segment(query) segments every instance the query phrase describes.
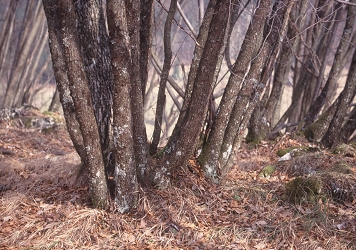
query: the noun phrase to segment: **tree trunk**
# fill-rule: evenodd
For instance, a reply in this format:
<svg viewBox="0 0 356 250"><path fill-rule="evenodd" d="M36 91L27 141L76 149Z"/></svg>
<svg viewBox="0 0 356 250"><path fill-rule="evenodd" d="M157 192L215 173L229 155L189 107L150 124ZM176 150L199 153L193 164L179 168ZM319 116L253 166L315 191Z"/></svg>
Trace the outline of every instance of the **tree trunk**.
<svg viewBox="0 0 356 250"><path fill-rule="evenodd" d="M232 70L233 73L230 77L226 87L221 101L219 107L218 112L216 117L206 145L205 145L199 158L200 163L206 176L215 182L218 182L218 161L220 152L220 148L223 141L225 130L229 121L229 116L238 96L240 86L249 64L250 64L252 59L256 56L263 37L263 32L266 17L268 16L271 1L267 0L268 1L261 1L260 7L256 11L253 21L248 30L241 48L240 53Z"/></svg>
<svg viewBox="0 0 356 250"><path fill-rule="evenodd" d="M19 90L14 98L16 101L13 106L20 106L25 103L30 104L29 100L31 100L33 96L31 94L35 85L36 85L35 79L39 79L35 75L37 74L42 76L47 67L50 62L50 57L47 58L39 72L37 70L40 64L40 60L43 54L44 49L47 44L48 39L46 30L47 30L46 24L44 21L45 17L43 13L42 24L43 22L41 33L35 42L39 44L36 49L31 52L30 58L32 62L29 66L25 67L21 78L19 84Z"/></svg>
<svg viewBox="0 0 356 250"><path fill-rule="evenodd" d="M61 103L60 100L58 88L56 86L56 89L51 101L50 105L48 109L49 111L54 112L59 112Z"/></svg>
<svg viewBox="0 0 356 250"><path fill-rule="evenodd" d="M280 98L282 88L281 84L277 82L277 86L273 90L271 94L272 98L269 100L270 91L269 90L271 83L267 86L264 92L261 102L257 105L249 120L248 133L246 137L246 141L256 144L266 137L271 119L271 117L269 122L266 116L267 111L271 112L272 108L275 109ZM278 4L274 5L274 9L272 15L279 17L271 20L268 26L272 26L271 32L267 40L272 38L278 41L271 50L271 54L268 59L266 63L262 72L261 83L266 86L268 79L270 79L277 60L277 55L279 55L282 48L283 50L283 40L288 30L289 17L293 5L294 4L290 3L287 9L281 8ZM290 54L282 51L282 55L285 57ZM287 58L284 58L287 67L288 64ZM270 101L269 106L266 105L268 101ZM280 74L276 76L281 77ZM273 79L270 80L273 82Z"/></svg>
<svg viewBox="0 0 356 250"><path fill-rule="evenodd" d="M312 63L310 68L310 72L307 73L305 79L305 84L306 86L303 97L300 114L300 119L304 117L308 111L312 102L314 101L316 96L320 93L320 87L318 87L320 79L324 77L325 71L325 64L319 59L322 58L330 57L329 52L331 51L326 51L328 44L332 43L331 39L333 37L330 31L333 27L334 23L335 22L331 21L327 23L320 25L321 24L316 24L311 31L313 34L313 42L311 48L310 57L308 58ZM313 18L320 18L322 20L335 18L336 15L333 15L333 5L327 4L325 0L319 0L318 5L318 11L314 12L316 17L313 16ZM312 18L311 22L315 22Z"/></svg>
<svg viewBox="0 0 356 250"><path fill-rule="evenodd" d="M132 86L130 96L132 113L134 148L137 170L138 180L144 185L151 185L151 178L145 178L151 167L154 167L150 164L149 145L147 139L146 129L144 121L144 112L143 85L144 85L141 81L141 75L146 72L147 68L141 69L141 40L140 42L141 34L139 28L141 24L141 11L145 11L141 7L139 1L135 1L125 0L127 24L128 32L130 40L130 47L131 62L129 71ZM144 6L146 7L150 10L150 6Z"/></svg>
<svg viewBox="0 0 356 250"><path fill-rule="evenodd" d="M60 99L62 106L67 128L68 131L74 146L77 152L81 159L82 164L86 165L86 161L85 152L82 134L79 125L77 118L75 114L75 110L73 100L70 94L69 86L69 82L63 52L63 46L61 43L60 27L58 22L58 18L57 8L52 7L56 2L56 0L45 0L43 4L47 20L49 37L49 45L53 63L53 67L58 90Z"/></svg>
<svg viewBox="0 0 356 250"><path fill-rule="evenodd" d="M351 8L348 8L347 20L343 32L340 42L336 51L335 57L329 75L328 79L325 84L321 92L310 107L308 112L304 119L304 123L303 127L306 128L315 121L316 117L321 110L324 105L331 86L336 85L339 78L340 73L343 67L342 62L345 56L347 50L352 33L350 31L353 27L356 17ZM341 11L339 9L338 15Z"/></svg>
<svg viewBox="0 0 356 250"><path fill-rule="evenodd" d="M9 81L7 86L2 105L2 108L6 108L13 107L18 99L17 95L22 87L21 84L23 81L22 77L27 68L27 65L31 59L31 54L33 51L33 44L39 31L40 31L43 24L44 19L44 15L43 11L31 11L29 6L27 6L28 10L28 15L24 22L22 30L23 30L23 33L16 50L16 55L13 63ZM35 9L41 10L41 4L39 0ZM29 1L28 5L34 4L34 1ZM34 23L30 22L33 21ZM22 97L19 98L22 99Z"/></svg>
<svg viewBox="0 0 356 250"><path fill-rule="evenodd" d="M159 87L157 102L154 128L151 145L150 146L150 154L153 155L157 152L157 148L161 137L162 124L163 118L163 114L166 101L166 97L165 93L166 89L166 84L171 66L172 60L171 35L172 24L177 7L177 0L172 0L170 6L164 29L164 61Z"/></svg>
<svg viewBox="0 0 356 250"><path fill-rule="evenodd" d="M178 133L185 118L189 103L190 103L192 93L195 79L197 74L197 72L204 49L205 45L208 35L209 29L213 16L215 9L215 7L217 0L211 0L208 5L200 28L198 37L196 39L196 44L194 53L190 67L190 70L188 75L188 79L183 100L183 104L180 113L174 130L171 136L175 136L176 133Z"/></svg>
<svg viewBox="0 0 356 250"><path fill-rule="evenodd" d="M252 62L250 69L242 88L239 93L238 102L236 102L232 111L230 120L224 136L224 140L221 149L219 161L223 178L229 172L232 166L229 162L230 157L233 151L237 150L240 146L243 136L245 130L255 107L260 103L260 96L265 86L270 74L281 43L285 34L285 30L288 18L288 11L285 11L288 5L288 1L283 2L277 2L273 8L276 12L275 14L271 14L268 26L270 28L265 30L264 41L256 57ZM274 41L280 41L276 44ZM246 98L250 95L249 99Z"/></svg>
<svg viewBox="0 0 356 250"><path fill-rule="evenodd" d="M141 18L140 35L140 54L141 58L140 60L140 64L142 91L143 101L145 101L146 86L148 79L148 72L150 57L151 51L150 53L152 42L152 35L154 15L154 0L141 0L141 6L146 6L141 9L140 18Z"/></svg>
<svg viewBox="0 0 356 250"><path fill-rule="evenodd" d="M305 137L310 141L316 142L320 142L326 132L336 110L338 105L339 100L337 99L316 121L305 129L304 132Z"/></svg>
<svg viewBox="0 0 356 250"><path fill-rule="evenodd" d="M356 108L354 107L352 111L350 116L348 118L346 123L345 123L340 131L339 136L340 134L340 138L339 142L344 143L348 143L352 134L353 134L356 129Z"/></svg>
<svg viewBox="0 0 356 250"><path fill-rule="evenodd" d="M221 167L221 171L224 177L229 171L231 166L228 162L232 152L238 149L242 140L244 132L250 119L252 112L256 105L260 100L260 96L264 88L266 83L264 74L268 75L269 68L274 61L276 51L272 53L274 46L280 46L280 42L276 45L275 41L283 41L283 37L285 33L285 25L282 25L284 21L288 19L288 10L285 16L285 11L290 2L288 1L279 2L275 3L274 8L276 11L276 15L271 15L268 23L270 29L266 29L264 35L264 42L261 46L259 52L252 62L250 69L246 77L242 87L239 93L238 101L235 103L224 137L219 158L219 162Z"/></svg>
<svg viewBox="0 0 356 250"><path fill-rule="evenodd" d="M138 186L136 172L136 162L134 156L133 128L131 113L131 103L123 97L130 95L131 87L130 81L131 77L128 70L130 67L130 41L127 27L126 8L123 0L107 0L107 7L108 24L110 35L110 48L112 60L114 82L113 89L113 129L114 133L113 136L115 147L115 181L116 185L115 194L115 201L120 212L127 212L136 205L137 199L137 190Z"/></svg>
<svg viewBox="0 0 356 250"><path fill-rule="evenodd" d="M340 137L340 131L349 108L349 106L355 95L356 81L356 53L354 53L349 73L347 79L346 84L343 90L340 94L336 101L337 103L337 107L328 129L322 140L322 144L328 147L331 147L339 143ZM348 6L353 9L356 7Z"/></svg>
<svg viewBox="0 0 356 250"><path fill-rule="evenodd" d="M75 0L74 3L78 21L77 31L78 29L79 38L86 77L88 81L92 101L99 134L104 163L107 172L111 172L113 161L112 157L113 149L110 140L110 133L112 133L110 126L112 100L111 89L113 84L111 68L110 62L111 62L110 56L109 41L102 6L102 1L90 0Z"/></svg>
<svg viewBox="0 0 356 250"><path fill-rule="evenodd" d="M69 83L69 88L74 104L76 115L83 138L86 163L89 170L89 190L92 203L94 207L101 208L105 208L108 204L108 193L106 180L105 176L103 159L100 142L100 139L96 122L88 83L84 69L84 65L82 60L79 39L76 28L76 16L73 4L71 0L63 0L56 3L50 7L57 6L58 16L58 20L61 25L62 34L61 41L66 69Z"/></svg>
<svg viewBox="0 0 356 250"><path fill-rule="evenodd" d="M5 65L6 60L10 51L9 48L11 41L11 36L13 32L14 28L15 19L16 13L16 9L18 5L19 0L14 0L10 2L10 3L4 19L3 22L1 29L0 38L0 76L2 76L4 71ZM0 100L1 105L3 101L2 99L1 99ZM1 94L0 97L3 98L3 94Z"/></svg>
<svg viewBox="0 0 356 250"><path fill-rule="evenodd" d="M219 182L229 171L232 151L239 147L246 127L254 110L254 117L249 126L257 131L264 116L271 120L281 94L281 89L288 76L294 76L295 81L293 102L301 115L302 104L303 93L306 98L317 96L315 86L310 86L308 94L304 81L315 75L313 67L318 64L313 49L319 53L323 50L320 40L324 31L319 28L325 20L316 23L315 17L324 13L305 13L309 4L320 6L327 3L323 0L304 1L301 5L295 4L293 8L295 16L289 27L288 37L302 37L289 42L293 49L285 47L280 51L286 31L288 16L294 2L287 0L274 2L272 11L272 0L259 1L240 53L232 69L231 74L220 104L217 118L206 116L214 113L213 107L214 101L213 93L221 66L227 40L236 17L239 1L210 0L197 37L191 24L176 0L172 0L165 23L164 42L164 64L162 68L152 52L153 64L161 79L157 102L155 134L150 150L144 119L144 109L156 101L145 98L152 34L153 0L106 0L106 21L101 1L65 0L43 0L48 21L50 45L59 93L70 135L83 163L90 172L90 194L95 207L105 207L108 197L104 167L112 163L116 186L113 190L117 212L126 213L137 205L138 187L156 186L164 187L171 182L170 177L192 157L196 144L204 130L208 141L203 146L203 152L199 158L205 175L214 182ZM178 59L181 47L176 45L175 35L170 35L174 22L196 43L188 79L182 78L187 84L185 92L168 73L174 61L173 50ZM355 91L356 65L353 61L346 88L331 108L322 126L328 128L329 122L340 130L342 123L333 122L334 113L341 122ZM177 107L181 111L176 126L164 149L157 151L162 129L164 136L169 136L165 129L176 119L171 115ZM264 89L267 83L271 79L272 71L277 66L275 90ZM175 104L164 113L166 87ZM174 17L176 7L187 26L188 32ZM290 66L291 55L298 55L294 68ZM347 123L345 129L353 131L353 124ZM178 95L185 98L182 105L177 99ZM159 32L156 46L161 46ZM286 112L285 119L291 119L290 113ZM153 91L153 83L146 92ZM166 85L167 80L175 91ZM186 66L181 65L184 75ZM166 10L167 3L161 7ZM180 64L186 63L180 58ZM156 25L163 22L157 20ZM105 20L108 25L108 35ZM210 130L212 120L214 124Z"/></svg>
<svg viewBox="0 0 356 250"><path fill-rule="evenodd" d="M228 1L217 1L213 17L210 26L208 35L198 68L196 74L189 105L187 107L186 114L178 131L171 136L165 151L166 157L164 157L162 163L167 170L168 175L172 174L173 167L184 165L194 151L194 144L200 133L206 112L215 82L216 70L218 64L219 56L221 57L223 47L226 36L225 32L228 25L228 16L230 4ZM220 54L216 52L220 50Z"/></svg>

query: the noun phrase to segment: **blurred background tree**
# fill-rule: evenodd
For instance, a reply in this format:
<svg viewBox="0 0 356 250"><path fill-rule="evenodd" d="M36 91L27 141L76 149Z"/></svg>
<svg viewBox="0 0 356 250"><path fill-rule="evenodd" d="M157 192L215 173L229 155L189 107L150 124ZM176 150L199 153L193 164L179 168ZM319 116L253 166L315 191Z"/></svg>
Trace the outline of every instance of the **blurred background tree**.
<svg viewBox="0 0 356 250"><path fill-rule="evenodd" d="M25 104L39 106L43 106L53 111L58 111L60 107L59 100L52 98L55 91L54 78L49 52L47 26L41 0L20 0L8 1L4 0L0 2L0 7L2 14L0 40L0 106L3 108L17 107Z"/></svg>

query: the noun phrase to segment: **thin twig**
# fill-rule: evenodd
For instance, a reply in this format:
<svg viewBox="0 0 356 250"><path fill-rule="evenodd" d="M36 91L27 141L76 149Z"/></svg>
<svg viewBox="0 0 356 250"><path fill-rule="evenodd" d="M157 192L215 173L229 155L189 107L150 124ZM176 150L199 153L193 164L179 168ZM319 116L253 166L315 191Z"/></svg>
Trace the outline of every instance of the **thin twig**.
<svg viewBox="0 0 356 250"><path fill-rule="evenodd" d="M348 5L355 6L356 6L356 3L354 3L346 1L340 0L336 0L337 2Z"/></svg>
<svg viewBox="0 0 356 250"><path fill-rule="evenodd" d="M179 28L193 39L196 45L197 46L201 48L203 47L198 43L199 42L195 39L197 38L191 33L186 31L182 25L178 23L178 21L174 18L173 20ZM161 2L160 0L157 0L158 4L159 3L163 10L165 10L168 14L168 11L165 7Z"/></svg>
<svg viewBox="0 0 356 250"><path fill-rule="evenodd" d="M270 138L275 134L276 134L281 130L288 127L294 127L300 124L298 123L300 122L294 122L296 123L292 123L282 124L277 127L271 132L268 134L268 138Z"/></svg>
<svg viewBox="0 0 356 250"><path fill-rule="evenodd" d="M175 81L171 76L168 76L168 81L172 87L176 90L180 97L184 98L184 92ZM159 75L161 75L162 68L160 67L159 62L157 57L154 53L153 51L151 52L152 58L152 64Z"/></svg>
<svg viewBox="0 0 356 250"><path fill-rule="evenodd" d="M187 26L194 36L196 39L197 35L196 32L195 32L193 27L192 25L184 13L179 3L177 3L177 7L178 11L182 17Z"/></svg>

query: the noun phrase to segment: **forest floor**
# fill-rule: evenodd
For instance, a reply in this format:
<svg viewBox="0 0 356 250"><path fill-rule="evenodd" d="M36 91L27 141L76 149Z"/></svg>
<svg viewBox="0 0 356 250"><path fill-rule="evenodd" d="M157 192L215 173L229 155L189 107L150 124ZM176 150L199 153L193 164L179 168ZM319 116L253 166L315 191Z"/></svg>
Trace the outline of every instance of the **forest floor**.
<svg viewBox="0 0 356 250"><path fill-rule="evenodd" d="M80 160L63 125L46 133L40 129L24 127L25 121L0 123L0 249L195 249L311 249L315 250L328 249L356 249L356 199L338 202L330 198L319 198L311 202L290 203L285 197L285 184L295 178L290 173L292 167L298 163L292 161L278 162L277 150L285 147L307 145L304 141L289 136L283 138L277 143L265 142L251 149L248 145L243 145L236 156L235 165L225 182L219 186L212 185L206 182L194 160L177 172L172 186L163 190L139 190L140 199L136 211L123 215L109 211L96 210L91 207L88 197L88 190L74 181ZM356 155L333 154L325 150L320 150L318 158L303 158L298 164L305 164L309 168L315 166L318 170L332 166L335 162L348 164L351 172L347 173L350 178L356 178ZM276 171L266 178L258 176L262 169L269 165L276 165Z"/></svg>

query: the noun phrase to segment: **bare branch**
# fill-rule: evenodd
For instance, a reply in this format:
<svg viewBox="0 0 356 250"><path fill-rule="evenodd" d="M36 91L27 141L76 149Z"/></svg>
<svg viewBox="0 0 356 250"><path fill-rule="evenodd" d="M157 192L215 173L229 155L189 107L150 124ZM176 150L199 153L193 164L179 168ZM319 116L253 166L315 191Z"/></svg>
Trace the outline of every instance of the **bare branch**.
<svg viewBox="0 0 356 250"><path fill-rule="evenodd" d="M186 31L182 25L178 23L179 22L175 19L173 19L173 20L180 29L193 39L196 45L196 46L201 47L202 47L198 42L195 35L191 33ZM165 7L161 2L162 1L158 0L157 1L160 5L162 8L163 9L168 13L168 11Z"/></svg>
<svg viewBox="0 0 356 250"><path fill-rule="evenodd" d="M167 87L167 90L174 103L177 107L179 111L181 110L182 106L182 105L178 100L178 99L174 94L171 88L169 87Z"/></svg>
<svg viewBox="0 0 356 250"><path fill-rule="evenodd" d="M192 25L184 13L179 3L177 3L177 8L179 12L187 26L194 36L195 37L197 37L197 35Z"/></svg>
<svg viewBox="0 0 356 250"><path fill-rule="evenodd" d="M199 24L201 25L203 21L204 13L204 1L202 0L198 0L199 16Z"/></svg>
<svg viewBox="0 0 356 250"><path fill-rule="evenodd" d="M300 124L298 123L300 122L294 122L296 123L291 123L281 124L274 129L274 130L269 133L267 137L270 138L271 138L280 131L284 129L285 128L290 127L294 127Z"/></svg>
<svg viewBox="0 0 356 250"><path fill-rule="evenodd" d="M155 118L155 124L154 128L153 137L150 147L150 151L151 155L155 154L157 152L157 148L160 140L163 117L164 108L166 101L166 97L165 93L166 89L166 85L171 67L172 54L171 41L171 34L172 22L177 8L178 2L177 0L172 0L171 2L164 29L164 63L163 68L161 74L160 86L159 87L157 102Z"/></svg>
<svg viewBox="0 0 356 250"><path fill-rule="evenodd" d="M168 76L168 81L173 88L175 90L176 90L180 97L184 98L184 92L179 86L171 76ZM153 61L152 63L155 69L160 76L161 76L162 69L159 65L159 62L157 57L152 50L152 57Z"/></svg>
<svg viewBox="0 0 356 250"><path fill-rule="evenodd" d="M247 7L250 4L251 0L248 0L241 10L240 9L238 4L234 5L232 8L231 18L230 21L230 27L228 33L227 44L224 52L225 54L225 59L230 72L233 67L230 56L230 38L234 27L237 21L242 13Z"/></svg>
<svg viewBox="0 0 356 250"><path fill-rule="evenodd" d="M347 1L340 0L336 0L337 2L348 5L355 6L356 6L356 3L354 3Z"/></svg>

